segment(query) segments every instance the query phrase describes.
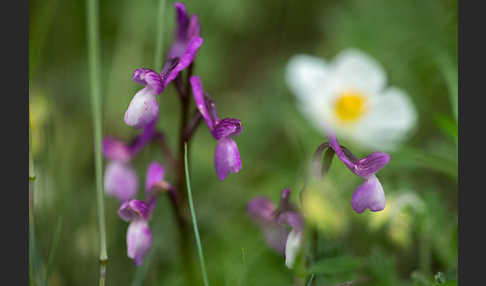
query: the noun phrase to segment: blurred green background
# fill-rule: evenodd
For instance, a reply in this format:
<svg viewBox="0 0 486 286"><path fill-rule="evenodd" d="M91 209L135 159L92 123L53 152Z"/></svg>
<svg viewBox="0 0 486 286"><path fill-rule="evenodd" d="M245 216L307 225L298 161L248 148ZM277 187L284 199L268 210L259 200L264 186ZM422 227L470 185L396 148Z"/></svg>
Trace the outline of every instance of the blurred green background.
<svg viewBox="0 0 486 286"><path fill-rule="evenodd" d="M204 124L197 130L191 149L191 176L193 192L211 285L295 285L292 273L284 265L284 258L275 254L266 246L261 232L247 217L244 206L253 196L264 195L277 201L281 190L286 187L293 189L293 201L298 202L298 192L304 185L306 169L313 152L325 139L296 108L295 101L284 80L285 67L289 58L296 53L306 53L329 59L344 48L355 47L368 53L382 63L388 73L388 83L407 90L420 116L414 136L392 155L392 161L378 174L387 195L387 210L380 213L355 214L349 203L353 190L361 182L341 164L333 164L328 178L333 187L332 195L324 197L329 201L320 238L320 257L328 258L345 256L360 263L336 263L320 276L318 285L332 285L356 279L355 285L434 285L434 276L440 271L451 284L457 276L457 1L441 0L397 0L295 1L291 0L245 1L206 0L185 2L188 12L198 14L204 43L197 56L194 73L201 76L205 88L217 103L220 116L241 118L244 132L237 137L243 168L237 175L230 175L223 183L217 179L213 165L213 154L216 143ZM30 38L29 98L36 175L35 196L36 268L45 272L50 254L49 285L94 285L98 278L98 239L92 126L87 63L85 1L31 0L29 10ZM103 106L103 134L128 140L140 132L123 123L123 115L132 97L140 86L130 80L133 72L138 67L154 68L157 14L159 1L100 0L101 65ZM111 197L105 197L109 264L107 275L107 285L179 285L182 281L177 245L177 232L167 199L159 200L151 225L154 237L154 245L143 266L138 269L126 255L126 232L128 225L117 216L118 202ZM167 132L175 149L179 108L175 90L172 84L160 98L161 119L158 126ZM167 162L156 145L144 150L133 162L140 176L139 196L143 196L143 182L149 160ZM165 1L164 52L169 48L174 26L173 1ZM359 147L350 145L361 155L365 154Z"/></svg>

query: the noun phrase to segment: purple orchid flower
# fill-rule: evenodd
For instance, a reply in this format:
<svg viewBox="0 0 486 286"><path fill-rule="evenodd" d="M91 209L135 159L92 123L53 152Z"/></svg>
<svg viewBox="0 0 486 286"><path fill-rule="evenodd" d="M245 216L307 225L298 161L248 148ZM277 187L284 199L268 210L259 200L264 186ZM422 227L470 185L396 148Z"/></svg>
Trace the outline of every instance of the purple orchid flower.
<svg viewBox="0 0 486 286"><path fill-rule="evenodd" d="M104 188L106 193L116 198L122 203L132 199L138 193L138 177L130 162L135 155L147 144L153 139L156 134L155 124L157 120L155 120L145 127L142 133L138 136L129 144L127 144L113 137L104 137L102 144L102 150L103 154L109 161L106 167L104 177Z"/></svg>
<svg viewBox="0 0 486 286"><path fill-rule="evenodd" d="M127 254L129 258L133 259L137 266L141 265L146 254L150 250L152 242L152 235L148 224L156 204L157 196L155 189L160 183L164 182L165 168L160 164L156 162L151 162L147 171L146 178L146 197L145 201L133 199L125 202L119 207L118 214L125 221L130 222L127 232Z"/></svg>
<svg viewBox="0 0 486 286"><path fill-rule="evenodd" d="M267 243L273 250L282 255L285 255L286 265L291 269L300 248L302 241L302 233L304 226L303 218L294 205L289 200L291 191L287 188L282 191L278 209L270 200L265 197L257 197L251 200L247 205L247 212L250 217L263 230L265 239Z"/></svg>
<svg viewBox="0 0 486 286"><path fill-rule="evenodd" d="M151 231L148 225L148 220L152 210L146 202L138 200L131 200L122 204L118 212L119 216L124 220L131 223L130 224L127 231L127 254L129 258L133 259L137 266L141 265L146 254L150 250L152 242L152 236Z"/></svg>
<svg viewBox="0 0 486 286"><path fill-rule="evenodd" d="M174 40L168 54L168 59L175 58L180 58L185 52L190 42L195 38L200 36L200 26L197 15L193 15L189 16L184 5L179 2L175 2L174 7L176 11L176 15L177 25L174 35Z"/></svg>
<svg viewBox="0 0 486 286"><path fill-rule="evenodd" d="M124 120L127 125L142 128L154 120L158 115L159 109L156 97L155 96L162 93L168 84L176 78L180 72L187 68L193 62L197 52L203 42L199 32L200 28L197 16L193 15L189 18L183 4L176 2L174 6L176 10L176 15L177 25L174 42L168 55L168 59L163 69L160 74L148 68L140 68L135 70L132 79L134 81L145 86L144 88L137 92L131 101L124 116Z"/></svg>
<svg viewBox="0 0 486 286"><path fill-rule="evenodd" d="M198 76L191 76L190 81L192 88L196 106L204 119L212 135L218 142L215 149L214 162L216 171L219 179L222 181L226 178L229 173L236 173L240 171L242 166L237 144L231 137L239 135L242 131L241 121L233 118L228 118L220 119L217 114L216 107L213 101L204 93L200 79Z"/></svg>
<svg viewBox="0 0 486 286"><path fill-rule="evenodd" d="M385 194L382 186L375 174L377 172L389 162L391 158L389 154L382 152L374 152L362 159L357 158L349 151L340 146L335 135L329 132L328 135L330 146L335 152L337 156L351 171L365 180L363 183L358 186L353 194L351 201L352 208L358 213L362 213L367 208L374 212L380 211L384 209L386 204Z"/></svg>

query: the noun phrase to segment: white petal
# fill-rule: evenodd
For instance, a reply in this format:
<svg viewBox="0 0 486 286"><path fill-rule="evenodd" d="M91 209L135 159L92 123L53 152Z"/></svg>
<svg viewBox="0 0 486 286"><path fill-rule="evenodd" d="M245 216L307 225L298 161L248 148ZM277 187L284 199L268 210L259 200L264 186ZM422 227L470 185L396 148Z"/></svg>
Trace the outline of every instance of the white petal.
<svg viewBox="0 0 486 286"><path fill-rule="evenodd" d="M127 241L127 256L133 259L138 266L142 264L144 257L151 247L152 241L152 235L149 227L147 221L143 220L138 220L131 222L128 228L126 237Z"/></svg>
<svg viewBox="0 0 486 286"><path fill-rule="evenodd" d="M319 94L320 90L328 76L328 70L326 62L323 59L306 55L300 54L292 57L287 64L286 73L286 81L292 91L297 97L301 104L306 104L313 101L313 97Z"/></svg>
<svg viewBox="0 0 486 286"><path fill-rule="evenodd" d="M354 49L346 49L338 54L333 60L332 65L333 70L332 73L336 81L334 84L346 89L355 89L370 95L372 95L382 91L386 83L386 74L381 64L371 57L360 50Z"/></svg>
<svg viewBox="0 0 486 286"><path fill-rule="evenodd" d="M292 230L289 234L287 238L285 249L285 261L286 265L288 268L292 268L295 262L295 260L300 249L302 240L302 232L300 231Z"/></svg>
<svg viewBox="0 0 486 286"><path fill-rule="evenodd" d="M130 103L126 112L124 118L125 123L130 126L134 126L138 128L142 128L152 122L158 115L159 110L157 100L155 96L156 92L148 86L137 92L137 94L133 98Z"/></svg>
<svg viewBox="0 0 486 286"><path fill-rule="evenodd" d="M407 136L415 125L417 120L417 113L408 95L403 91L397 88L388 88L385 92L372 98L370 103L369 110L356 126L355 131L351 136L357 141L366 147L383 151L391 151L396 148L399 144L405 140Z"/></svg>

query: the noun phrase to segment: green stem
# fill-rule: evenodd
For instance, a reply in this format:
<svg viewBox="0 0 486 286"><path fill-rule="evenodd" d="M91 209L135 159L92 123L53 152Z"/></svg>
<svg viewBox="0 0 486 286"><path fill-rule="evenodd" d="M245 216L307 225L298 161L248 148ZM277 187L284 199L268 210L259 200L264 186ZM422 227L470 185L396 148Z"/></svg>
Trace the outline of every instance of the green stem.
<svg viewBox="0 0 486 286"><path fill-rule="evenodd" d="M95 0L87 0L87 24L88 54L89 62L88 62L90 77L90 88L94 129L95 161L97 200L98 221L99 227L100 252L99 256L100 268L99 285L105 285L106 270L106 266L108 259L106 245L106 233L102 176L102 158L101 149L102 133L101 110L100 80L99 69L100 56L99 45L98 2Z"/></svg>
<svg viewBox="0 0 486 286"><path fill-rule="evenodd" d="M34 244L33 246L34 240L34 189L35 175L34 168L32 144L32 140L31 121L29 115L29 273L31 284L34 280L33 259Z"/></svg>
<svg viewBox="0 0 486 286"><path fill-rule="evenodd" d="M189 205L191 213L194 231L197 244L199 257L201 268L204 284L205 286L209 286L207 275L203 252L200 239L199 234L195 212L193 203L191 187L190 186L190 181L188 168L187 151L187 142L184 146L184 157L186 181L188 197Z"/></svg>

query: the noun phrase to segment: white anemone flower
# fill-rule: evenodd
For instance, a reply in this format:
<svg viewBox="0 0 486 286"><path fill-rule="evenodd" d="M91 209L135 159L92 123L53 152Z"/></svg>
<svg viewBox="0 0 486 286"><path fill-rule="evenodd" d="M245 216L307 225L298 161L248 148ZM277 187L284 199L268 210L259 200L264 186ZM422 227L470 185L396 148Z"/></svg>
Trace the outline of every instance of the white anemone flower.
<svg viewBox="0 0 486 286"><path fill-rule="evenodd" d="M287 65L286 78L288 84L298 100L299 109L321 130L333 133L369 149L392 151L404 140L416 123L417 115L414 107L406 92L395 87L386 87L386 74L382 66L375 60L366 54L356 49L348 49L339 53L331 62L312 56L300 54L292 57Z"/></svg>

